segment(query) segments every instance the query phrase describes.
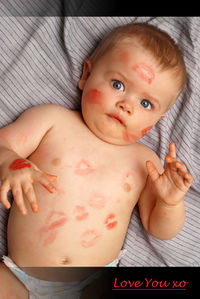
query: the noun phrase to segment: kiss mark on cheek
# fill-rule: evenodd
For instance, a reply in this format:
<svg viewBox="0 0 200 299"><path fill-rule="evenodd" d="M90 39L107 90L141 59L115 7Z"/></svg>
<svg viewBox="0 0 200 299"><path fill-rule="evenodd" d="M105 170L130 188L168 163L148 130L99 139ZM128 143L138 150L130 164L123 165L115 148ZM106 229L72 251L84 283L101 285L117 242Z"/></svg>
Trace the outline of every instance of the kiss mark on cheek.
<svg viewBox="0 0 200 299"><path fill-rule="evenodd" d="M96 192L95 193L94 192L89 200L89 206L93 207L91 208L99 209L103 209L105 206L107 201L105 197L101 194Z"/></svg>
<svg viewBox="0 0 200 299"><path fill-rule="evenodd" d="M141 133L142 133L142 137L144 137L153 127L154 126L150 126L148 127L144 129L143 129Z"/></svg>
<svg viewBox="0 0 200 299"><path fill-rule="evenodd" d="M85 95L84 96L84 97L86 101L91 103L94 104L101 106L102 106L102 105L104 101L104 96L102 92L96 89L92 89L88 91L87 91Z"/></svg>
<svg viewBox="0 0 200 299"><path fill-rule="evenodd" d="M81 162L80 160L76 166L76 170L74 172L76 175L83 176L87 175L95 170L91 167L90 162L84 159L81 160Z"/></svg>
<svg viewBox="0 0 200 299"><path fill-rule="evenodd" d="M130 192L132 190L134 183L134 174L130 171L131 172L127 172L125 176L123 187L126 192Z"/></svg>
<svg viewBox="0 0 200 299"><path fill-rule="evenodd" d="M125 131L123 133L123 139L127 142L132 143L136 142L139 138L133 134L129 133Z"/></svg>
<svg viewBox="0 0 200 299"><path fill-rule="evenodd" d="M89 213L87 212L86 211L85 207L81 206L77 205L79 206L76 206L74 210L74 214L76 215L76 220L79 221L86 220L84 219L88 218Z"/></svg>
<svg viewBox="0 0 200 299"><path fill-rule="evenodd" d="M101 236L97 231L93 229L88 229L90 230L87 230L82 234L81 239L81 243L82 247L86 248L93 247L98 241Z"/></svg>
<svg viewBox="0 0 200 299"><path fill-rule="evenodd" d="M10 164L9 169L12 170L17 170L21 169L26 168L26 167L31 168L31 164L29 163L24 159L17 159L15 160Z"/></svg>
<svg viewBox="0 0 200 299"><path fill-rule="evenodd" d="M132 70L136 72L140 77L141 79L145 81L149 84L151 84L155 77L155 75L152 69L147 65L143 63L139 63L141 64L137 64L132 67Z"/></svg>
<svg viewBox="0 0 200 299"><path fill-rule="evenodd" d="M104 225L105 223L107 229L110 230L114 228L115 228L118 223L119 222L115 220L115 214L111 213L106 217L106 218L104 222Z"/></svg>

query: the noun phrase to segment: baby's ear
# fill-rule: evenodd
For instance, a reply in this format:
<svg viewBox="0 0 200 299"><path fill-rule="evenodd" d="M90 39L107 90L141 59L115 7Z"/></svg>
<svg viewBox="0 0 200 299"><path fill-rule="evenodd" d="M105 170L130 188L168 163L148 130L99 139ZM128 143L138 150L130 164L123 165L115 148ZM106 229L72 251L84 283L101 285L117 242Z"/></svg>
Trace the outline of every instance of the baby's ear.
<svg viewBox="0 0 200 299"><path fill-rule="evenodd" d="M83 90L86 82L90 74L92 69L92 65L91 61L87 59L87 61L86 59L83 66L83 70L81 78L78 83L78 86L80 90Z"/></svg>

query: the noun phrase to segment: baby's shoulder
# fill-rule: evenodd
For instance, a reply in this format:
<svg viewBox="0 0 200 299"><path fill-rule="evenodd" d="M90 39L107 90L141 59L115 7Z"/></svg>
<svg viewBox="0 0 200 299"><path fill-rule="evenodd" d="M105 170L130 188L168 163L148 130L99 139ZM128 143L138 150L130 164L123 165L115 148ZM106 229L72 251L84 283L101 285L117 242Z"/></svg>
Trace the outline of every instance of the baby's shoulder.
<svg viewBox="0 0 200 299"><path fill-rule="evenodd" d="M137 143L136 146L136 150L138 154L138 158L141 159L146 165L146 162L150 160L150 161L154 163L154 164L157 168L160 173L164 172L163 171L163 166L160 159L156 153L152 149L145 145L141 143Z"/></svg>

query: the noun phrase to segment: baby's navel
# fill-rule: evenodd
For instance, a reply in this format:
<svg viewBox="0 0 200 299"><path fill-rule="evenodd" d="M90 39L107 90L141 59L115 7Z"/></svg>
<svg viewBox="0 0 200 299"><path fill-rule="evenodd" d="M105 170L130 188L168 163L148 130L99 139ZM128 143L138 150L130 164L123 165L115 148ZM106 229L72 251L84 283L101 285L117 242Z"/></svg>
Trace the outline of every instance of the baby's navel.
<svg viewBox="0 0 200 299"><path fill-rule="evenodd" d="M55 166L59 166L61 163L61 159L59 158L55 158L50 162Z"/></svg>

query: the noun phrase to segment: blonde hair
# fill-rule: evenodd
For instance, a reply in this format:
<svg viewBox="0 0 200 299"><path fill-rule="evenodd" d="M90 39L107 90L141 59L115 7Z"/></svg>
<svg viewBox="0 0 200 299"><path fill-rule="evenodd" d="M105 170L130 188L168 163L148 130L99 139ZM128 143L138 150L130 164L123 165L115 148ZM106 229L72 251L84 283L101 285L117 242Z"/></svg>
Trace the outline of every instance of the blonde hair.
<svg viewBox="0 0 200 299"><path fill-rule="evenodd" d="M126 25L117 27L115 28L105 36L94 51L89 58L92 63L96 62L100 58L109 50L122 41L126 38L132 38L148 51L149 51L156 60L162 71L163 70L173 70L178 82L178 95L183 89L185 84L186 78L186 70L184 60L181 52L179 48L175 42L167 33L156 27L152 25L145 23L132 23Z"/></svg>

